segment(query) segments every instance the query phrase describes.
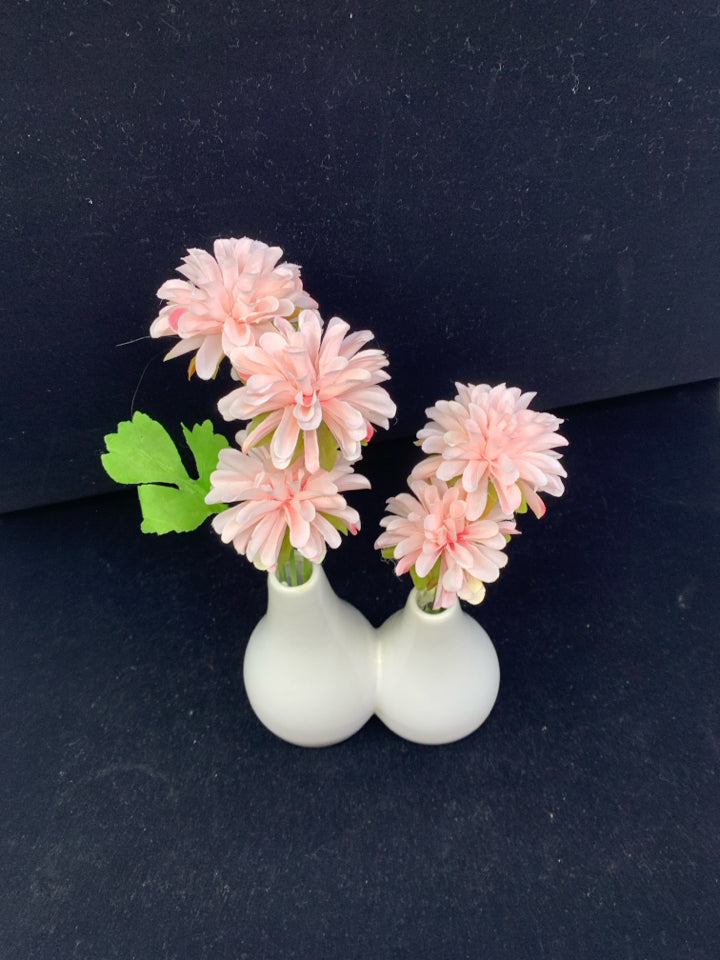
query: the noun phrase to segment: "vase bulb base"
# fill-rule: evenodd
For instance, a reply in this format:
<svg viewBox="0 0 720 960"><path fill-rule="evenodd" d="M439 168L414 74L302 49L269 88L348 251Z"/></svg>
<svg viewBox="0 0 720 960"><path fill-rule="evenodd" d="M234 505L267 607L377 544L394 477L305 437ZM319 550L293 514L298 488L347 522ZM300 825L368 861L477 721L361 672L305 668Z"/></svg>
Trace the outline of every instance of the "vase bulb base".
<svg viewBox="0 0 720 960"><path fill-rule="evenodd" d="M298 746L321 747L341 742L356 733L374 714L376 688L376 643L371 625L358 610L335 595L321 567L316 565L309 580L301 586L292 587L279 583L273 575L268 576L268 610L251 635L243 662L243 679L251 707L264 726L281 739Z"/></svg>
<svg viewBox="0 0 720 960"><path fill-rule="evenodd" d="M485 722L497 699L500 677L499 663L495 649L485 630L457 604L436 614L425 613L419 608L413 590L404 609L392 615L379 630L380 661L376 713L386 726L403 738L419 744L436 745L454 742L471 734Z"/></svg>

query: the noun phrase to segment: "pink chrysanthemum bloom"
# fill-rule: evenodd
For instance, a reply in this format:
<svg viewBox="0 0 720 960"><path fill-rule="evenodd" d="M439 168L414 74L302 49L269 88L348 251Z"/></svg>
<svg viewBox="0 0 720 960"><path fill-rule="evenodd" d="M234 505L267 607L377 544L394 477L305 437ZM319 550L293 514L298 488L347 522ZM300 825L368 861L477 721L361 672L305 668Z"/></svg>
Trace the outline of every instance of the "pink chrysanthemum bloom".
<svg viewBox="0 0 720 960"><path fill-rule="evenodd" d="M181 341L167 353L165 360L197 350L192 367L202 379L212 379L225 353L236 347L252 344L263 331L271 328L272 319L277 316L290 317L300 308L318 306L303 289L297 265L277 262L283 254L281 249L244 237L215 240L214 255L200 249L190 249L178 270L187 280L170 279L159 288L157 296L168 301L150 327L151 337L177 335Z"/></svg>
<svg viewBox="0 0 720 960"><path fill-rule="evenodd" d="M348 334L349 324L334 316L323 330L323 323L317 311L305 310L300 313L297 326L279 318L274 321L275 330L262 335L257 346L231 352L230 358L244 384L219 401L218 407L225 420L260 418L249 431L243 446L245 452L271 434L270 449L273 464L279 468L287 467L295 457L299 439L303 440L304 459L307 470L314 473L320 466L319 428L325 424L345 459L353 463L361 457L361 444L373 434L373 424L387 428L396 408L386 390L378 384L390 378L384 368L388 360L380 349L361 349L373 336L369 330Z"/></svg>
<svg viewBox="0 0 720 960"><path fill-rule="evenodd" d="M538 518L544 514L545 506L539 494L562 495L564 488L561 478L567 475L559 461L562 455L553 448L569 442L555 431L563 421L551 414L532 411L527 407L535 395L502 385L494 386L455 383L459 394L451 401L441 401L425 411L430 421L417 435L424 452L430 455L415 468L413 476L424 480L434 476L448 482L459 477L467 496L469 517L479 517L486 508L490 483L495 488L501 510L510 515L521 507L523 498Z"/></svg>
<svg viewBox="0 0 720 960"><path fill-rule="evenodd" d="M207 503L237 503L213 517L212 525L225 544L232 542L238 553L245 555L258 569L274 571L287 533L292 547L313 563L321 563L328 547L340 546L341 536L332 519L355 535L360 527L359 513L347 504L342 492L370 487L369 480L355 472L345 461L339 460L330 471L322 470L310 473L299 460L283 471L272 466L267 447L261 447L245 453L233 448L223 449L219 455L219 467L211 476L211 489L206 498ZM245 433L241 431L236 439L241 443Z"/></svg>
<svg viewBox="0 0 720 960"><path fill-rule="evenodd" d="M433 606L435 610L451 606L457 596L474 604L481 602L485 593L484 583L495 581L508 560L505 552L506 536L517 532L512 520L504 514L497 503L493 504L483 517L471 520L468 514L468 503L460 485L449 486L438 477L426 482L410 478L409 484L412 494L403 493L386 501L390 515L380 520L385 532L376 540L375 547L382 550L392 548L398 577L414 568L417 578L426 579L438 568L427 587L433 588L437 584Z"/></svg>

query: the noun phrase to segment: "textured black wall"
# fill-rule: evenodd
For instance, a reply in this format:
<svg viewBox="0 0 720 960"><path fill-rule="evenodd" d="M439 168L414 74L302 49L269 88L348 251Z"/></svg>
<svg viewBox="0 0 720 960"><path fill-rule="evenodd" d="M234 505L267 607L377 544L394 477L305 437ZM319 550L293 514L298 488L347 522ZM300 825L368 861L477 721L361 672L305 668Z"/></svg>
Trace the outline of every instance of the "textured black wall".
<svg viewBox="0 0 720 960"><path fill-rule="evenodd" d="M132 395L149 361L134 403L149 413L179 421L208 416L224 387L184 383L183 361L161 366L162 344L141 339L155 314L157 286L172 274L187 246L210 246L214 237L247 234L284 247L328 317L337 312L357 327L371 326L391 357L399 434L416 430L426 405L451 391L453 379L506 382L539 391L539 404L553 406L710 377L720 373L720 239L720 21L714 4L643 0L620 5L602 0L397 2L194 2L22 0L4 7L1 44L3 344L0 389L0 510L97 492L110 486L97 461L104 434L129 413Z"/></svg>

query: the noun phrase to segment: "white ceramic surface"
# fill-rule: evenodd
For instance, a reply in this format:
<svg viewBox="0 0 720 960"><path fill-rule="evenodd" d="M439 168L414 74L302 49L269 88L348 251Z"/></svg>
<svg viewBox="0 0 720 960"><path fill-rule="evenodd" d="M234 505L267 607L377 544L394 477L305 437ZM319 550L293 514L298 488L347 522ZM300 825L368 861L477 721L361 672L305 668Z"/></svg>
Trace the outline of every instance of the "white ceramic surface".
<svg viewBox="0 0 720 960"><path fill-rule="evenodd" d="M449 743L467 736L480 726L490 713L497 697L500 676L498 660L493 644L483 628L455 602L454 606L435 614L425 613L418 607L413 589L404 608L391 616L378 631L378 691L376 713L389 728L406 739L423 744Z"/></svg>
<svg viewBox="0 0 720 960"><path fill-rule="evenodd" d="M360 729L372 715L375 707L377 651L373 628L360 612L335 595L320 565L314 565L311 578L303 586L291 587L280 583L272 573L268 575L268 610L251 635L245 655L243 672L246 691L253 710L264 725L279 737L299 746L318 747L342 741Z"/></svg>

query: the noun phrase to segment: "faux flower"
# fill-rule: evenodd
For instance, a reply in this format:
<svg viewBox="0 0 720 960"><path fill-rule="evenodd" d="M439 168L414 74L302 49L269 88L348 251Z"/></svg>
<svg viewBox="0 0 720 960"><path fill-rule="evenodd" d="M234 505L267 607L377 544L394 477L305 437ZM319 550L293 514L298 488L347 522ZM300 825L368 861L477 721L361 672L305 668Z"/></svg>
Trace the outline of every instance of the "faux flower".
<svg viewBox="0 0 720 960"><path fill-rule="evenodd" d="M219 455L218 469L210 475L211 489L206 498L207 504L235 503L213 518L212 525L225 543L232 543L239 554L244 554L258 569L274 571L282 550L292 547L310 561L320 564L328 547L337 548L341 541L340 531L356 533L361 525L357 511L349 506L342 495L344 491L370 487L366 478L355 473L345 461L339 459L331 470L308 471L299 459L283 470L273 466L267 447L260 447L245 453L233 448L223 449ZM245 434L241 431L236 439L241 443Z"/></svg>
<svg viewBox="0 0 720 960"><path fill-rule="evenodd" d="M434 591L433 610L450 607L457 596L474 604L480 603L485 593L484 583L495 581L508 560L505 552L506 536L517 532L511 518L505 515L497 503L492 503L481 518L470 519L466 495L461 485L448 486L444 481L435 477L428 482L410 479L409 484L412 494L404 493L387 500L389 514L380 521L385 530L375 543L376 548L386 551L395 559L397 576L414 569L413 581L427 591Z"/></svg>
<svg viewBox="0 0 720 960"><path fill-rule="evenodd" d="M361 443L369 439L375 425L387 428L396 408L386 390L378 384L390 378L385 369L387 358L380 349L361 349L373 336L369 330L348 334L349 324L334 316L324 329L320 316L315 310L302 310L296 326L281 318L274 320L274 331L262 334L257 345L231 351L230 359L244 384L220 400L218 407L224 419L253 420L242 448L244 453L272 434L269 446L272 462L278 468L288 467L301 450L306 469L312 474L319 469L321 444L328 435L320 429L323 424L346 461L354 462L361 457Z"/></svg>
<svg viewBox="0 0 720 960"><path fill-rule="evenodd" d="M318 306L303 289L297 265L277 262L283 254L282 249L245 237L215 240L213 256L202 249L190 249L178 270L187 280L171 279L158 289L158 298L168 301L150 327L151 337L177 335L181 341L166 354L166 359L197 351L189 369L205 380L213 378L224 355L234 348L252 344L263 331L270 329L274 316L290 317L300 308Z"/></svg>
<svg viewBox="0 0 720 960"><path fill-rule="evenodd" d="M453 401L440 401L425 411L430 420L417 434L424 452L430 455L412 472L415 477L425 479L435 476L446 483L458 477L467 496L468 514L471 518L479 517L485 509L491 484L496 492L501 510L509 515L521 508L524 500L538 517L544 515L545 507L539 493L561 496L564 490L561 478L567 475L559 461L562 455L553 448L565 445L569 442L555 431L563 421L551 414L535 412L527 407L535 395L502 385L494 386L456 383L458 394Z"/></svg>

